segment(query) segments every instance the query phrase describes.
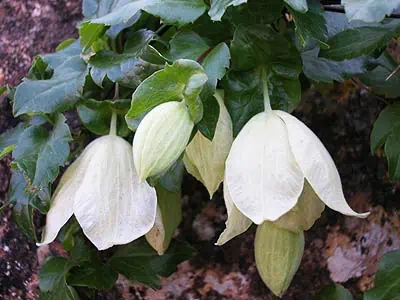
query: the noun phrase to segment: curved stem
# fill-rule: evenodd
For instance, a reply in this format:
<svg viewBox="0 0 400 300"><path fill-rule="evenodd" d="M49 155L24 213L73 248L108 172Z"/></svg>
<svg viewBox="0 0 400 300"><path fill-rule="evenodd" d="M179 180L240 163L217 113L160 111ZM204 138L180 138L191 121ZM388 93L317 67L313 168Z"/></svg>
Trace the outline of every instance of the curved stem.
<svg viewBox="0 0 400 300"><path fill-rule="evenodd" d="M264 107L264 111L267 112L271 112L272 110L270 102L270 100L268 88L267 76L266 73L265 68L262 68L261 71L261 77L263 88Z"/></svg>
<svg viewBox="0 0 400 300"><path fill-rule="evenodd" d="M117 134L117 113L114 111L113 110L110 126L110 130L109 134L112 135L116 136Z"/></svg>

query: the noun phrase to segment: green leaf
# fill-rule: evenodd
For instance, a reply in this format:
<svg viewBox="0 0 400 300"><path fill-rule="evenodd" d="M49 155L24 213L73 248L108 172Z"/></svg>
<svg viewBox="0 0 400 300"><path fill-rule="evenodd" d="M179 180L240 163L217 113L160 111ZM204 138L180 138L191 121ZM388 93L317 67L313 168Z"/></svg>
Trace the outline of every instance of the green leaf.
<svg viewBox="0 0 400 300"><path fill-rule="evenodd" d="M173 241L164 255L160 256L142 239L141 239L127 245L120 247L110 260L110 265L117 271L126 277L130 280L144 284L154 288L161 288L161 283L159 276L167 277L176 271L176 266L180 263L188 259L193 255L194 249L188 244L183 242Z"/></svg>
<svg viewBox="0 0 400 300"><path fill-rule="evenodd" d="M376 287L371 290L367 291L364 295L364 300L395 300L399 298L400 292L400 251L398 250L396 251L390 252L384 255L380 262L379 261L378 270L376 276L375 285Z"/></svg>
<svg viewBox="0 0 400 300"><path fill-rule="evenodd" d="M391 178L396 179L400 179L400 103L396 103L391 105L390 105L383 110L374 124L373 129L371 135L371 151L374 152L379 148L385 143L385 152L388 160L389 174Z"/></svg>
<svg viewBox="0 0 400 300"><path fill-rule="evenodd" d="M322 47L329 47L326 43L328 36L328 32L325 19L322 13L322 8L319 2L310 1L311 4L307 13L303 13L295 11L296 10L289 9L293 16L296 27L296 32L300 39L300 42L303 48L304 47L309 44L311 40L316 40L320 43Z"/></svg>
<svg viewBox="0 0 400 300"><path fill-rule="evenodd" d="M219 106L216 100L213 96L216 90L218 80L221 80L225 75L226 71L229 67L230 61L230 52L228 46L224 43L220 43L206 56L202 63L204 70L208 77L208 79L201 94L204 109L203 118L197 125L197 127L204 136L211 140L213 139L219 116Z"/></svg>
<svg viewBox="0 0 400 300"><path fill-rule="evenodd" d="M35 80L25 79L17 88L14 101L13 110L15 117L25 113L37 112L48 113L61 112L72 106L80 97L87 73L87 68L86 63L80 58L80 47L77 42L56 53L43 56L42 58L50 67L54 69L54 74L51 79L45 80Z"/></svg>
<svg viewBox="0 0 400 300"><path fill-rule="evenodd" d="M71 264L69 263L68 259L61 257L52 257L47 260L41 269L39 273L39 285L41 293L40 295L40 299L50 300L75 300L79 299L79 298L75 290L67 284L66 279L67 274L71 268Z"/></svg>
<svg viewBox="0 0 400 300"><path fill-rule="evenodd" d="M220 21L225 12L226 9L230 6L238 6L242 4L247 2L247 0L211 0L211 7L208 13L212 20L215 21Z"/></svg>
<svg viewBox="0 0 400 300"><path fill-rule="evenodd" d="M23 175L22 172L13 169L8 192L8 196L9 202L13 204L12 215L12 219L17 225L20 231L28 237L36 241L37 240L35 230L35 226L33 222L33 214L34 214L32 206L30 204L30 197L26 193L27 188L27 184Z"/></svg>
<svg viewBox="0 0 400 300"><path fill-rule="evenodd" d="M179 31L169 42L170 46L168 52L164 55L172 61L179 59L188 59L197 60L203 53L209 49L208 45L196 32L190 31L185 30L183 31Z"/></svg>
<svg viewBox="0 0 400 300"><path fill-rule="evenodd" d="M7 90L7 86L0 86L0 96L2 96Z"/></svg>
<svg viewBox="0 0 400 300"><path fill-rule="evenodd" d="M126 108L126 110L122 110L117 113L117 131L118 135L124 137L131 133L127 126L124 116L129 108L130 104L130 100L101 101L97 101L93 99L88 99L80 102L77 108L79 116L83 124L88 130L97 135L107 135L110 130L110 124L113 111L116 111L112 107L119 104L123 104Z"/></svg>
<svg viewBox="0 0 400 300"><path fill-rule="evenodd" d="M13 155L18 166L31 181L33 186L38 187L46 187L56 179L59 173L59 167L63 166L69 155L70 150L68 142L72 140L68 126L65 122L66 120L64 116L60 114L56 120L53 128L50 132L44 126L32 126L26 129L21 135L18 141L17 147L14 151Z"/></svg>
<svg viewBox="0 0 400 300"><path fill-rule="evenodd" d="M43 80L51 78L52 74L52 71L48 69L48 64L45 62L43 60L40 56L35 56L34 60L28 73L27 78L33 80Z"/></svg>
<svg viewBox="0 0 400 300"><path fill-rule="evenodd" d="M399 1L395 0L384 1L378 0L371 0L367 1L359 0L343 0L342 3L345 8L346 15L350 21L359 20L366 22L378 22L382 21L385 17L385 15L390 15L395 9L400 7Z"/></svg>
<svg viewBox="0 0 400 300"><path fill-rule="evenodd" d="M201 0L128 0L122 1L114 2L109 13L97 19L91 20L92 23L97 23L111 25L116 25L127 21L136 14L139 10L143 10L162 19L164 23L179 26L194 22L199 17L203 14L206 9L205 3Z"/></svg>
<svg viewBox="0 0 400 300"><path fill-rule="evenodd" d="M90 48L92 44L105 34L106 30L105 26L101 24L97 24L86 22L80 26L79 31L80 40L83 52Z"/></svg>
<svg viewBox="0 0 400 300"><path fill-rule="evenodd" d="M178 159L168 170L164 175L159 178L160 182L160 185L169 192L178 194L181 193L181 188L183 179L184 171L184 165L182 159Z"/></svg>
<svg viewBox="0 0 400 300"><path fill-rule="evenodd" d="M56 50L57 52L62 50L68 47L77 41L75 40L77 39L70 38L72 39L67 39L61 42L56 48Z"/></svg>
<svg viewBox="0 0 400 300"><path fill-rule="evenodd" d="M308 11L308 7L307 0L284 0L287 4L295 10L301 12L301 13L305 13Z"/></svg>
<svg viewBox="0 0 400 300"><path fill-rule="evenodd" d="M16 127L12 128L0 135L0 159L12 151L13 151L16 146L17 143L19 138L23 132L27 127L25 123L19 123Z"/></svg>
<svg viewBox="0 0 400 300"><path fill-rule="evenodd" d="M136 120L144 115L151 109L160 104L170 101L180 101L184 100L188 106L194 122L198 122L202 116L202 109L199 95L207 79L203 69L197 62L184 59L175 61L171 66L167 64L163 70L156 72L141 83L134 93L132 97L131 109L127 112L126 119L129 127L134 130L137 124Z"/></svg>
<svg viewBox="0 0 400 300"><path fill-rule="evenodd" d="M350 292L341 285L337 284L333 284L326 286L319 292L315 298L315 300L353 300L353 298Z"/></svg>
<svg viewBox="0 0 400 300"><path fill-rule="evenodd" d="M383 47L394 36L398 35L400 32L400 20L392 20L392 21L378 27L376 26L366 26L349 29L338 33L327 41L327 43L331 48L321 50L320 55L321 57L328 58L332 60L341 61L347 59L355 58L364 55L372 54L375 50Z"/></svg>
<svg viewBox="0 0 400 300"><path fill-rule="evenodd" d="M374 92L378 94L381 94L388 98L395 98L400 97L400 88L399 90L400 82L400 76L392 76L389 80L388 78L396 69L399 66L396 62L386 50L378 59L378 66L373 70L359 76L360 80L366 85L372 87Z"/></svg>

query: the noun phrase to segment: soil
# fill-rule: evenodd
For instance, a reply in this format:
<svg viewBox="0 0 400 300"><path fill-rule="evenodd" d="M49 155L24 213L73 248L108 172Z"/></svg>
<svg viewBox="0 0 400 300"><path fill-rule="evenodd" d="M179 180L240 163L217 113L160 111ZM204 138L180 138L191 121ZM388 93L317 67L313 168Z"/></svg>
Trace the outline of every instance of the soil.
<svg viewBox="0 0 400 300"><path fill-rule="evenodd" d="M340 172L346 197L353 208L358 211L372 211L371 216L364 220L346 217L327 209L311 230L306 233L306 248L300 269L283 299L311 299L324 285L334 282L343 283L355 296L372 287L378 261L385 252L400 248L400 220L399 207L400 185L389 181L387 177L387 165L382 153L370 154L369 137L373 122L386 104L386 100L370 94L351 81L322 89L322 93L312 89L305 93L302 103L295 114L310 127L323 142L333 157ZM209 202L207 191L193 178L188 175L184 178L183 191L184 219L177 234L192 243L198 250L198 254L192 259L179 265L177 272L168 278L163 279L163 289L155 291L120 278L116 289L100 294L98 299L276 299L260 279L254 263L253 246L255 227L222 247L218 247L213 244L224 228L226 216L221 189ZM28 70L33 57L38 54L54 51L59 42L67 38L76 37L76 24L81 18L81 1L71 0L0 0L0 84L17 85ZM59 245L55 243L50 247L38 247L19 232L12 220L10 210L6 209L0 216L0 299L38 299L38 271L46 256L62 252ZM10 157L0 160L0 205L5 202L10 174ZM18 122L13 117L8 103L3 97L0 101L0 134Z"/></svg>

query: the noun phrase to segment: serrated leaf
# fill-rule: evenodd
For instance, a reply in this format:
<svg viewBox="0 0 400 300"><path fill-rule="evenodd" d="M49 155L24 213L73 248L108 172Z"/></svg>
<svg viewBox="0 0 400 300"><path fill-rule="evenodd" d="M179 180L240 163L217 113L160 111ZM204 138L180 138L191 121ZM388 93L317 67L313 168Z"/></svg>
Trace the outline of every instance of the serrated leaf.
<svg viewBox="0 0 400 300"><path fill-rule="evenodd" d="M317 40L321 45L323 47L329 47L326 43L328 36L328 32L325 19L322 13L322 8L319 2L310 1L311 4L307 13L302 13L292 9L289 9L293 16L296 28L296 32L300 39L301 45L304 47L313 40Z"/></svg>
<svg viewBox="0 0 400 300"><path fill-rule="evenodd" d="M204 13L206 6L202 0L128 0L124 1L113 2L109 13L97 19L92 20L90 22L111 25L116 25L127 21L136 14L139 10L143 10L162 19L164 23L181 26L193 22Z"/></svg>
<svg viewBox="0 0 400 300"><path fill-rule="evenodd" d="M284 0L287 4L295 10L301 12L301 13L305 13L308 11L308 7L307 0Z"/></svg>
<svg viewBox="0 0 400 300"><path fill-rule="evenodd" d="M40 295L40 299L51 300L78 300L79 298L75 290L67 284L66 279L67 274L71 267L71 265L67 258L60 257L52 257L47 260L41 269L39 273L39 285L41 293Z"/></svg>
<svg viewBox="0 0 400 300"><path fill-rule="evenodd" d="M182 59L176 61L171 65L166 65L164 69L156 72L141 83L132 96L132 101L131 108L126 115L126 119L129 127L134 130L137 124L135 119L141 117L154 107L160 104L171 101L185 101L189 108L191 115L195 122L198 122L202 115L201 104L199 95L207 79L203 69L197 62L189 60ZM197 115L199 111L201 115Z"/></svg>
<svg viewBox="0 0 400 300"><path fill-rule="evenodd" d="M59 168L63 166L69 155L70 150L68 142L72 140L68 126L65 122L66 120L63 115L58 115L52 130L50 131L39 125L29 127L22 133L18 141L17 147L13 154L15 161L20 169L24 171L25 175L31 180L33 186L38 187L46 187L56 179L59 173Z"/></svg>
<svg viewBox="0 0 400 300"><path fill-rule="evenodd" d="M396 20L392 20L392 21L380 26L364 26L345 30L338 33L327 41L329 48L321 50L320 55L322 57L338 61L355 58L360 56L372 54L376 50L382 48L394 36L398 35L400 32L400 21Z"/></svg>
<svg viewBox="0 0 400 300"><path fill-rule="evenodd" d="M16 127L12 128L0 135L0 158L4 157L7 154L14 150L11 148L15 148L16 145L20 136L27 127L27 125L23 123L19 123Z"/></svg>
<svg viewBox="0 0 400 300"><path fill-rule="evenodd" d="M378 270L376 276L375 285L376 287L368 291L364 295L364 300L396 300L400 294L400 251L398 250L396 251L390 252L384 255L380 262L379 261Z"/></svg>
<svg viewBox="0 0 400 300"><path fill-rule="evenodd" d="M209 49L209 45L196 33L192 31L180 31L170 40L169 44L170 46L168 52L165 53L165 56L172 61L179 59L190 59L195 60L199 58L203 53Z"/></svg>
<svg viewBox="0 0 400 300"><path fill-rule="evenodd" d="M13 204L12 215L12 219L17 225L20 231L28 237L36 241L36 237L35 228L33 221L33 209L30 204L30 197L26 194L27 184L23 175L22 172L13 169L8 192L8 198L9 202Z"/></svg>
<svg viewBox="0 0 400 300"><path fill-rule="evenodd" d="M339 284L331 284L321 289L314 300L353 300L353 298L350 292L341 285Z"/></svg>
<svg viewBox="0 0 400 300"><path fill-rule="evenodd" d="M126 124L124 116L130 105L130 100L124 101L125 100L107 101L97 101L93 99L88 99L80 102L80 103L77 107L79 116L84 125L88 130L97 135L107 135L110 131L110 124L112 116L114 110L116 110L112 108L120 103L125 105L126 109L121 111L117 114L117 134L122 137L127 136L130 132Z"/></svg>
<svg viewBox="0 0 400 300"><path fill-rule="evenodd" d="M208 77L208 79L201 94L204 109L203 118L197 125L198 128L204 136L211 140L213 139L219 116L219 106L213 95L216 90L218 80L221 80L225 75L226 71L229 67L230 63L230 52L228 46L224 43L220 43L206 56L202 63L204 70Z"/></svg>
<svg viewBox="0 0 400 300"><path fill-rule="evenodd" d="M400 3L396 0L389 0L385 1L377 0L367 0L369 1L361 0L342 0L342 5L344 5L347 18L351 21L360 20L366 22L378 22L382 21L385 17L385 15L390 15L395 9L400 7Z"/></svg>
<svg viewBox="0 0 400 300"><path fill-rule="evenodd" d="M85 51L91 47L93 43L103 36L106 30L105 26L101 24L97 24L86 22L80 26L79 31L80 40L83 52L84 51Z"/></svg>
<svg viewBox="0 0 400 300"><path fill-rule="evenodd" d="M211 0L211 7L208 13L212 20L215 21L220 21L225 12L226 9L230 6L238 6L242 4L247 2L247 0Z"/></svg>
<svg viewBox="0 0 400 300"><path fill-rule="evenodd" d="M130 280L144 284L154 288L161 288L161 283L159 276L167 277L175 271L177 265L183 261L188 259L192 256L194 249L186 243L174 241L164 255L160 256L149 246L143 238L125 246L120 247L110 260L110 265L117 271L122 274Z"/></svg>
<svg viewBox="0 0 400 300"><path fill-rule="evenodd" d="M25 79L17 88L15 95L13 110L15 117L25 113L37 112L48 113L61 112L72 106L79 98L81 94L87 73L87 66L80 56L80 49L79 42L75 42L68 47L56 53L42 56L42 58L50 67L54 69L54 74L49 80L35 80Z"/></svg>

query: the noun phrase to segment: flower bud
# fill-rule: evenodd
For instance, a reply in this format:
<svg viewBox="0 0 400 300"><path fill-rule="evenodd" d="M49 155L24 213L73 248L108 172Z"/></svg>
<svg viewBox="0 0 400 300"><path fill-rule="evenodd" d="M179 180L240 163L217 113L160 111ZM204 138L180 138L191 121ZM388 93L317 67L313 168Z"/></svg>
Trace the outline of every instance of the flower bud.
<svg viewBox="0 0 400 300"><path fill-rule="evenodd" d="M140 123L135 135L133 143L133 152L134 162L141 181L145 180L151 176L158 175L166 171L176 161L186 148L189 139L195 123L191 120L189 112L186 106L183 102L172 101L161 104L156 107L148 113Z"/></svg>
<svg viewBox="0 0 400 300"><path fill-rule="evenodd" d="M304 250L304 235L302 231L297 233L282 229L270 222L267 221L258 226L255 239L255 258L258 271L263 281L276 296L281 297L286 291L299 267Z"/></svg>
<svg viewBox="0 0 400 300"><path fill-rule="evenodd" d="M185 166L189 173L204 184L208 191L211 198L223 180L225 169L225 162L230 150L233 140L232 122L229 114L224 104L223 99L218 92L214 95L218 102L220 108L220 112L213 140L211 141L207 138L199 131L197 133L185 150L184 160Z"/></svg>

